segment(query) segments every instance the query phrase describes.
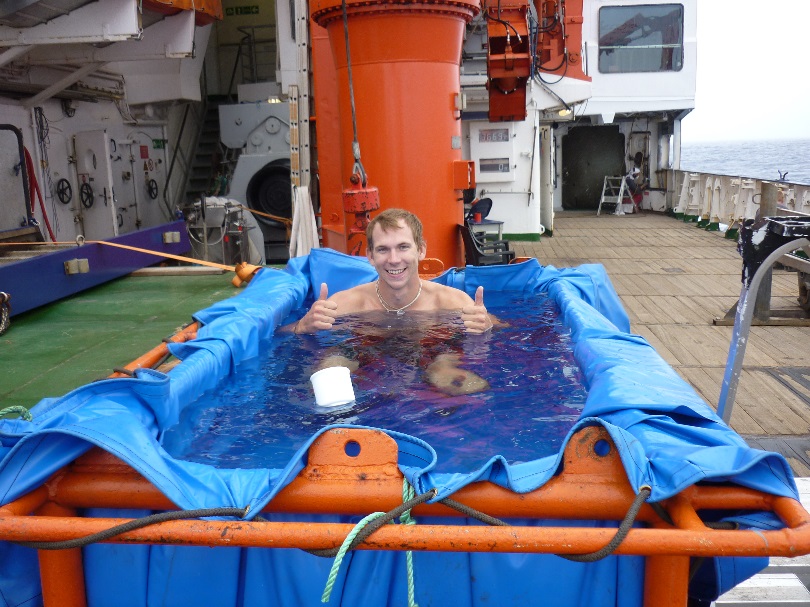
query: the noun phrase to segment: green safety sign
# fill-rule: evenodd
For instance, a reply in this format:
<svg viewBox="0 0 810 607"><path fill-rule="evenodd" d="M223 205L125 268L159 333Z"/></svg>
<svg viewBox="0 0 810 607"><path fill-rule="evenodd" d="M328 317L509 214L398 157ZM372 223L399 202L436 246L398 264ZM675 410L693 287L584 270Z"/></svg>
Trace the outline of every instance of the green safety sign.
<svg viewBox="0 0 810 607"><path fill-rule="evenodd" d="M225 7L225 15L228 16L251 15L257 15L261 12L258 5L247 5L247 6Z"/></svg>

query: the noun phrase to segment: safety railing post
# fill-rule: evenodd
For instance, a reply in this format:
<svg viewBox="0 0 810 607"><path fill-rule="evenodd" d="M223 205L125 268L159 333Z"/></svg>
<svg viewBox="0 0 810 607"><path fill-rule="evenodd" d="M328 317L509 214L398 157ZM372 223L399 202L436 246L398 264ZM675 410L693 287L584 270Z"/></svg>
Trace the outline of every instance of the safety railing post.
<svg viewBox="0 0 810 607"><path fill-rule="evenodd" d="M86 607L87 601L81 548L62 550L42 550L38 551L43 602L45 607ZM60 506L49 501L40 510L38 514L49 516L77 516L77 510Z"/></svg>
<svg viewBox="0 0 810 607"><path fill-rule="evenodd" d="M645 560L644 607L686 607L688 599L689 567L690 556L649 556Z"/></svg>

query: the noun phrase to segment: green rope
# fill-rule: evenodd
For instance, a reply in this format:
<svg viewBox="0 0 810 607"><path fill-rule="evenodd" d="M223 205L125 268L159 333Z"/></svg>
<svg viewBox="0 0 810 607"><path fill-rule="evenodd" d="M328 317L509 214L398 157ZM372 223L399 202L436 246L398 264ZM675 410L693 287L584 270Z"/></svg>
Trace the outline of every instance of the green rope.
<svg viewBox="0 0 810 607"><path fill-rule="evenodd" d="M16 413L25 421L32 421L33 418L28 409L22 406L10 406L0 410L0 417L2 417Z"/></svg>
<svg viewBox="0 0 810 607"><path fill-rule="evenodd" d="M375 512L368 515L359 521L344 540L333 562L321 600L322 604L329 602L334 584L345 554L350 550L357 535L368 525L376 520L388 515L383 512ZM406 551L406 558L408 597L408 607L419 607L415 600L415 592L413 558L412 551ZM416 498L415 490L406 479L403 479L403 504ZM410 515L410 509L404 511L399 518L402 525L414 525L417 521Z"/></svg>
<svg viewBox="0 0 810 607"><path fill-rule="evenodd" d="M413 557L412 551L408 550L406 554L407 584L408 592L408 607L419 607L415 601L415 587L414 580ZM403 478L403 502L407 502L415 497L415 491L406 478ZM406 510L400 517L400 522L405 525L415 525L416 521L411 515L411 510Z"/></svg>
<svg viewBox="0 0 810 607"><path fill-rule="evenodd" d="M356 535L368 524L372 521L386 514L383 512L375 512L365 517L353 528L344 541L334 561L328 577L326 586L321 599L322 604L329 602L332 590L343 559L346 553L349 549Z"/></svg>

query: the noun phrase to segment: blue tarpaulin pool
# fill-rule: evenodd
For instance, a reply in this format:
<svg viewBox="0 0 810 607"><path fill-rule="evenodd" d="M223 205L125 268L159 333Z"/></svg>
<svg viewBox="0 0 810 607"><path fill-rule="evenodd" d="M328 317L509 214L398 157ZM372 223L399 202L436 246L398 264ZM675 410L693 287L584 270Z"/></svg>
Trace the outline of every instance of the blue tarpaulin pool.
<svg viewBox="0 0 810 607"><path fill-rule="evenodd" d="M122 459L143 475L181 509L234 506L258 513L303 468L309 441L284 468L226 469L172 458L160 444L164 433L178 422L185 407L212 388L242 362L257 356L277 327L292 319L325 281L331 293L377 278L367 260L319 249L308 256L292 260L285 270L263 269L243 292L194 315L202 325L195 340L169 347L184 362L167 374L141 369L134 378L105 380L84 386L60 398L45 399L32 409L33 421L7 420L0 421L0 504L8 503L43 483L51 474L95 445ZM798 497L790 468L782 456L749 448L641 337L631 334L628 319L602 267L595 264L560 270L533 260L519 264L450 270L434 280L472 293L482 284L486 292L549 293L571 335L573 351L588 390L584 410L569 434L596 423L610 432L634 491L645 485L653 489L649 501L657 502L701 481L726 482L782 496ZM318 605L331 562L299 551L284 550L96 544L83 549L89 605ZM533 604L542 598L556 605L642 605L643 558L614 556L592 564L571 563L550 555L415 553L418 605L468 605ZM487 480L521 494L539 488L559 470L561 453L511 464L494 452L472 473L434 472L432 448L417 437L391 432L400 449L399 467L418 493L437 487L439 500L475 481ZM354 552L345 563L329 604L405 604L404 553ZM34 605L41 601L34 550L0 543L0 605ZM703 568L693 584L695 594L708 599L764 566L767 560L720 558ZM745 525L766 530L779 522L766 514L746 518ZM142 516L149 512L96 510L86 516ZM272 520L304 520L298 515L278 515ZM327 520L356 522L358 518L334 516Z"/></svg>

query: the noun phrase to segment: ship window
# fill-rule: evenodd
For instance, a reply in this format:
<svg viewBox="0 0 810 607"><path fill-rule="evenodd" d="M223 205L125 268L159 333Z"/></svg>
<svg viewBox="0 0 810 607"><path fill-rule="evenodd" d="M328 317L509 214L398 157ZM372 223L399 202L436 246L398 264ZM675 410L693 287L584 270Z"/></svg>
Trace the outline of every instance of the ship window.
<svg viewBox="0 0 810 607"><path fill-rule="evenodd" d="M679 71L683 65L683 6L679 4L662 4L607 7L602 7L599 12L599 72L604 73L621 73Z"/></svg>

